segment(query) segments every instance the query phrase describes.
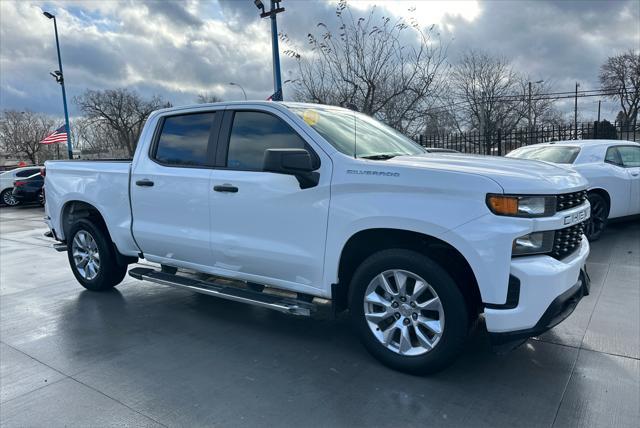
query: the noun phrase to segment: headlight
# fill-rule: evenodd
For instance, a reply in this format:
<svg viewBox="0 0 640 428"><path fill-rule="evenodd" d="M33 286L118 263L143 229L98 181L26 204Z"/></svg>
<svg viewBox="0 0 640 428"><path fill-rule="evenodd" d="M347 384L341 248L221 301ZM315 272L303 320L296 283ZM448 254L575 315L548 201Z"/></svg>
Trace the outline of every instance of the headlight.
<svg viewBox="0 0 640 428"><path fill-rule="evenodd" d="M486 201L489 208L494 214L500 215L520 217L534 217L551 216L555 214L556 210L556 196L520 195L508 195L488 194Z"/></svg>
<svg viewBox="0 0 640 428"><path fill-rule="evenodd" d="M516 238L513 242L512 251L512 255L515 256L529 255L547 253L553 249L555 231L545 231L543 232L535 232Z"/></svg>

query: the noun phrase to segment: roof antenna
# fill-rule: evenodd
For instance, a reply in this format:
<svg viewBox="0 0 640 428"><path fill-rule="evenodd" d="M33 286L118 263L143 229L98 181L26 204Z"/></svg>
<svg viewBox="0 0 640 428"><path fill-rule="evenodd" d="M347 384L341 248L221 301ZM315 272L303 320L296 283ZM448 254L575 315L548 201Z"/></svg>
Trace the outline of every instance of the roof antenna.
<svg viewBox="0 0 640 428"><path fill-rule="evenodd" d="M354 153L353 155L354 159L357 158L357 124L356 119L355 112L358 112L358 108L352 103L345 101L341 103L341 107L346 108L353 111L354 127Z"/></svg>
<svg viewBox="0 0 640 428"><path fill-rule="evenodd" d="M357 123L355 113L356 112L352 112L354 123L354 159L357 159Z"/></svg>

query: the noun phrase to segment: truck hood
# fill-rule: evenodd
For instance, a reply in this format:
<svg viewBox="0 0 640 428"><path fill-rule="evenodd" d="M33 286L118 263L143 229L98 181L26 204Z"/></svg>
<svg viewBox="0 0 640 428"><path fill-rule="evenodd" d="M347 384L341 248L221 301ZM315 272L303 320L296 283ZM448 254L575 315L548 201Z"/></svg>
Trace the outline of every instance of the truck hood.
<svg viewBox="0 0 640 428"><path fill-rule="evenodd" d="M522 194L550 194L567 193L587 188L587 180L575 170L560 167L550 163L520 159L491 156L456 154L425 153L421 155L409 156L399 156L385 161L395 166L404 167L448 170L477 175L489 178L496 182L503 188L505 193Z"/></svg>

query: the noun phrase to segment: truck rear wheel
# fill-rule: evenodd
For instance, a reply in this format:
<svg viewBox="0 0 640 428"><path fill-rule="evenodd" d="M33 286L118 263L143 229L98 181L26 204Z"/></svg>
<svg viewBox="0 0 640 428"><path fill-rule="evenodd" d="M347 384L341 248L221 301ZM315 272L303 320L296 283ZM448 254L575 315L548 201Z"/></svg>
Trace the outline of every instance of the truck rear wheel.
<svg viewBox="0 0 640 428"><path fill-rule="evenodd" d="M405 249L390 249L373 254L358 267L351 281L349 305L352 323L364 345L371 354L387 366L405 372L416 374L425 374L435 372L451 364L460 351L467 336L468 316L463 295L447 272L425 255Z"/></svg>
<svg viewBox="0 0 640 428"><path fill-rule="evenodd" d="M127 264L118 264L114 248L108 233L101 227L86 219L80 219L70 228L67 240L67 248L69 262L73 273L77 280L84 288L94 291L101 291L111 289L120 283L125 277L127 270Z"/></svg>

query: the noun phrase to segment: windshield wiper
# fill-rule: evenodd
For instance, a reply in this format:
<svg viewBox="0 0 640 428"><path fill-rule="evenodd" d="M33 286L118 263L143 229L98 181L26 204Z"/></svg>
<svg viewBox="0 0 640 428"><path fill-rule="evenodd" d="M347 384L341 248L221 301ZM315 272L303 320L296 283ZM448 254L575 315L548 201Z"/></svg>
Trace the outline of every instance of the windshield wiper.
<svg viewBox="0 0 640 428"><path fill-rule="evenodd" d="M400 155L396 154L375 154L377 155L360 156L360 158L372 160L386 160L394 158L395 157Z"/></svg>

